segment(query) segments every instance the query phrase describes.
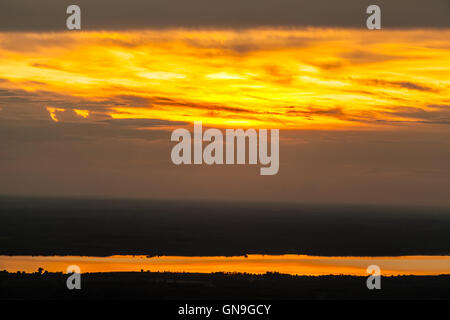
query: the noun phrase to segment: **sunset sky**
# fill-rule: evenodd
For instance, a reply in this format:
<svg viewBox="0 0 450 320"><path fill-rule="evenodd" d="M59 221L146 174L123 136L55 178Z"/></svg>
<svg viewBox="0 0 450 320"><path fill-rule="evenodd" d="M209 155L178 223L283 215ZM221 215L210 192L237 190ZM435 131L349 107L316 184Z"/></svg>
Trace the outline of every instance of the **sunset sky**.
<svg viewBox="0 0 450 320"><path fill-rule="evenodd" d="M0 34L1 48L0 72L2 76L1 88L13 98L27 98L29 103L39 103L49 114L53 121L77 121L107 119L155 119L192 122L201 119L206 125L317 129L330 128L353 128L389 125L404 125L441 124L448 121L450 100L450 30L419 30L370 32L365 29L249 29L237 31L227 30L184 30L105 32Z"/></svg>
<svg viewBox="0 0 450 320"><path fill-rule="evenodd" d="M450 186L450 7L446 1L433 0L421 20L415 6L398 7L381 1L383 30L371 31L365 28L364 4L356 1L349 11L339 10L329 1L320 1L307 12L299 10L298 24L288 9L304 9L304 2L295 3L285 0L270 14L273 2L262 1L252 17L244 18L252 6L210 8L208 20L202 11L206 3L197 0L187 9L178 1L173 1L173 10L162 20L161 14L169 11L162 2L156 1L146 9L143 1L134 1L121 17L119 3L110 1L112 13L101 15L101 7L81 1L83 27L81 31L64 31L64 3L52 7L50 1L43 1L42 7L25 6L24 11L37 9L34 19L22 19L16 3L7 0L0 17L0 171L2 178L0 194L98 196L282 201L450 205L447 191ZM194 121L203 121L205 126L225 128L281 128L280 173L274 177L260 177L254 167L177 167L170 163L170 131L178 127L190 127ZM56 8L63 8L61 17L54 19ZM149 16L137 14L135 21L129 16L144 10ZM19 17L13 20L8 10Z"/></svg>

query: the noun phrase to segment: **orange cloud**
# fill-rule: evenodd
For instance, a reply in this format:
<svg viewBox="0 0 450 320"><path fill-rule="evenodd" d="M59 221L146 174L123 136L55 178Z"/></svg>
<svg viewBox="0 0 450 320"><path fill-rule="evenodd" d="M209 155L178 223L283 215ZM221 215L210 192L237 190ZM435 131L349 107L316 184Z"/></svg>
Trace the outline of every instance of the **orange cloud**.
<svg viewBox="0 0 450 320"><path fill-rule="evenodd" d="M0 33L0 73L10 86L30 92L41 91L63 94L77 100L81 99L96 102L109 101L101 106L111 118L145 118L192 122L198 119L207 125L224 126L248 126L290 128L357 128L380 125L433 123L426 114L432 106L450 106L450 30L384 30L380 32L345 29L249 29L240 31L228 30L147 30L120 32ZM92 109L74 111L85 119ZM415 109L416 118L400 111ZM54 112L47 108L53 120L58 121ZM0 89L6 85L0 81ZM57 107L65 108L63 103Z"/></svg>
<svg viewBox="0 0 450 320"><path fill-rule="evenodd" d="M47 106L46 108L49 113L49 114L51 118L54 122L58 122L60 120L57 117L56 113L59 112L63 112L66 110L61 108L57 108L49 107Z"/></svg>
<svg viewBox="0 0 450 320"><path fill-rule="evenodd" d="M88 110L84 110L74 109L74 112L78 115L84 118L87 118L89 116L90 112Z"/></svg>

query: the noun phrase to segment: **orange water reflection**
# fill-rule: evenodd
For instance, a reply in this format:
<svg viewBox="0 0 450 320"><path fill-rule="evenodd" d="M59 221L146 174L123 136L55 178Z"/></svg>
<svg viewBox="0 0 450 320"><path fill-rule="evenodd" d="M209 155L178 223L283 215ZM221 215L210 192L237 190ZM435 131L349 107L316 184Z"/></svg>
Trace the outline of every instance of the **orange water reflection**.
<svg viewBox="0 0 450 320"><path fill-rule="evenodd" d="M324 275L328 274L367 275L366 270L369 265L378 265L381 269L383 275L427 275L450 274L450 256L412 256L390 257L327 257L300 255L250 255L246 257L200 257L166 256L161 257L129 256L93 257L73 256L0 256L0 270L6 270L10 272L22 271L29 272L34 272L40 267L51 272L65 272L69 265L78 265L83 273L92 272L137 271L141 270L155 272L189 272L196 273L225 272L234 272L259 274L269 272L276 272L297 275Z"/></svg>

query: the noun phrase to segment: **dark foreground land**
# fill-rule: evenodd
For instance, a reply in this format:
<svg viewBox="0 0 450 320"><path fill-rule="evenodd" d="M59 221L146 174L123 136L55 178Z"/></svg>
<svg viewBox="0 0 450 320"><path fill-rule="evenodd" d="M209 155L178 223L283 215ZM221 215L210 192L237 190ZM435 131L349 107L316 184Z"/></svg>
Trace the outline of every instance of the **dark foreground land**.
<svg viewBox="0 0 450 320"><path fill-rule="evenodd" d="M0 254L13 255L78 255L105 256L122 254L149 255L218 255L223 256L253 254L304 254L330 256L446 255L450 253L450 209L418 207L348 206L257 204L236 203L179 202L139 200L77 199L0 197Z"/></svg>
<svg viewBox="0 0 450 320"><path fill-rule="evenodd" d="M309 299L450 299L450 275L444 276L416 276L382 277L380 290L367 290L365 277L345 276L324 276L316 277L294 276L278 274L253 275L245 274L226 274L220 273L210 274L155 273L145 272L103 273L81 274L81 290L68 290L66 286L67 275L59 273L35 274L16 274L4 272L0 272L0 300L9 299L106 299L173 300L220 300L252 300L267 299L274 300Z"/></svg>

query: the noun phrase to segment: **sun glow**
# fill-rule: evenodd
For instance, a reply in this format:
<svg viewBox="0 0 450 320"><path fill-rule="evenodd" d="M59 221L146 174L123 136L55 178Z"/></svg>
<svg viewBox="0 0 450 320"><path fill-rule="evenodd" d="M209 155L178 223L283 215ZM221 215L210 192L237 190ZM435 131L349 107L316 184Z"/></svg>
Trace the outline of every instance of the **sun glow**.
<svg viewBox="0 0 450 320"><path fill-rule="evenodd" d="M53 94L55 102L47 109L53 121L58 121L57 113L69 109L65 105L79 103L95 103L95 111L107 118L150 118L188 122L201 121L207 125L223 127L238 125L279 128L361 128L370 126L429 123L439 119L439 113L448 112L450 101L450 30L422 30L386 31L368 34L368 30L332 29L251 29L242 31L224 30L171 30L159 31L146 30L122 32L32 33L0 33L0 87L28 92ZM88 106L75 111L77 115L87 119L92 109Z"/></svg>
<svg viewBox="0 0 450 320"><path fill-rule="evenodd" d="M117 255L108 257L53 256L0 256L0 262L3 267L10 272L24 271L29 272L36 272L40 266L51 272L65 272L68 265L74 264L80 267L83 272L101 272L138 271L142 270L154 272L183 272L206 273L223 272L261 274L268 272L278 272L283 274L316 276L325 275L346 275L367 276L367 266L375 264L381 267L384 276L411 275L431 275L448 274L450 269L450 256L411 256L389 257L327 257L300 255L255 255L227 257L216 256L210 257L194 257L172 256L151 257L141 256L123 256Z"/></svg>

